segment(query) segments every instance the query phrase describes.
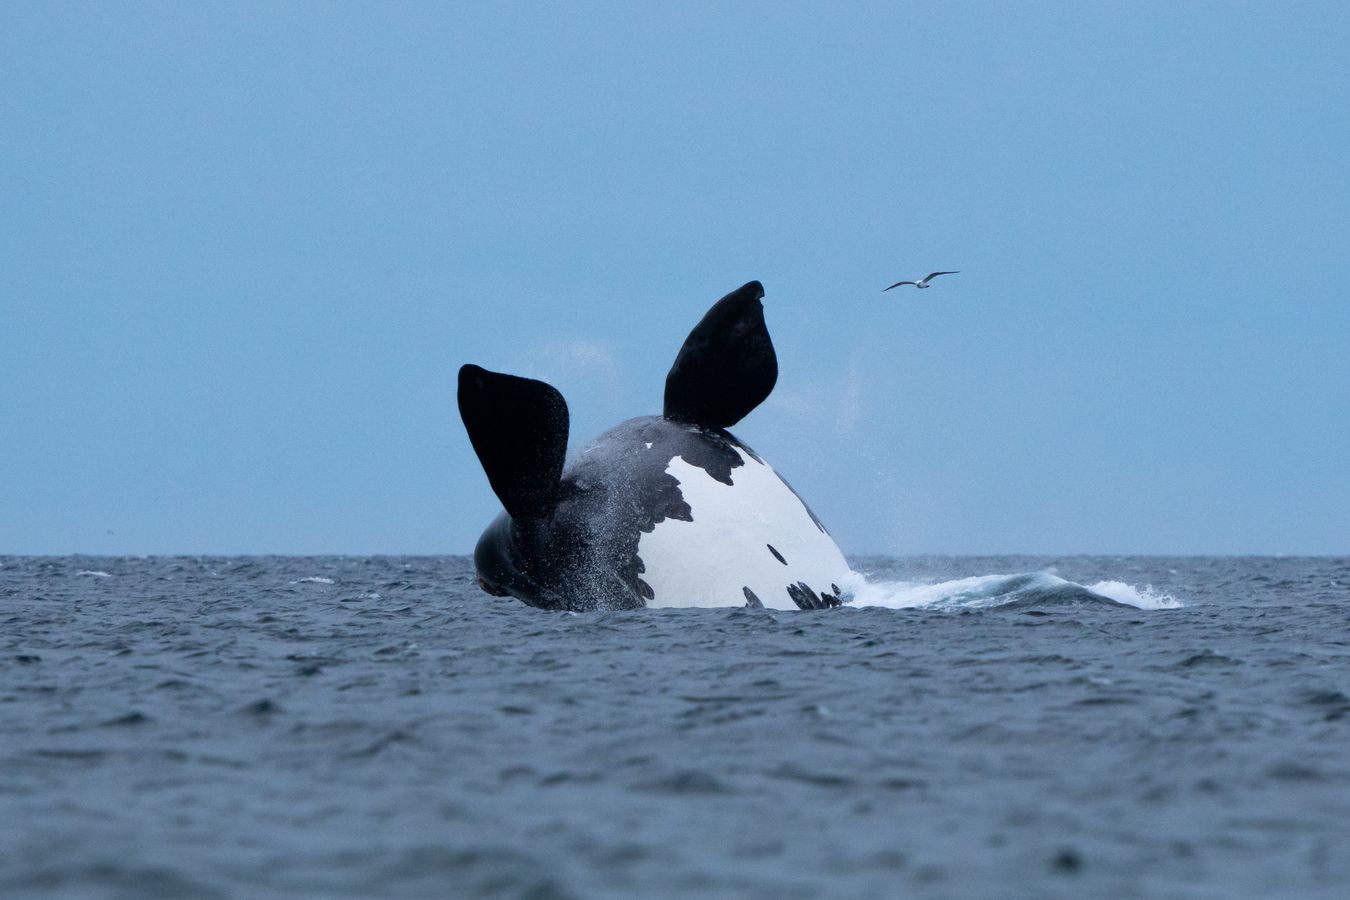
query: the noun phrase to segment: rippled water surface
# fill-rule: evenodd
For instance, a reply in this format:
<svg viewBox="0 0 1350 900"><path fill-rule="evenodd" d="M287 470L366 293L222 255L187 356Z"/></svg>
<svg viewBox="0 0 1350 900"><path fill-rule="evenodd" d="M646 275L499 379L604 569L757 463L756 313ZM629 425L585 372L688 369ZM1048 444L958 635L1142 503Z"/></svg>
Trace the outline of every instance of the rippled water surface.
<svg viewBox="0 0 1350 900"><path fill-rule="evenodd" d="M466 558L0 558L0 895L6 897L596 897L669 896L824 897L1350 897L1350 559L924 558L854 560L868 576L853 606L829 611L683 610L553 615L480 593Z"/></svg>

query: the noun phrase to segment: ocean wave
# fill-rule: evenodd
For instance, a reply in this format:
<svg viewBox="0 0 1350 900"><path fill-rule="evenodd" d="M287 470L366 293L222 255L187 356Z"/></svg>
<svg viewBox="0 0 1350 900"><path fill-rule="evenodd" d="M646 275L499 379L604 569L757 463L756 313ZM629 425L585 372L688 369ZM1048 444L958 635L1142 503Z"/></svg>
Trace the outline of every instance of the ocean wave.
<svg viewBox="0 0 1350 900"><path fill-rule="evenodd" d="M877 580L857 572L845 591L853 595L846 605L854 607L878 607L900 609L966 610L1000 608L1026 608L1081 603L1131 607L1144 610L1180 608L1183 604L1173 596L1154 590L1151 585L1140 588L1118 581L1101 581L1088 585L1074 583L1049 572L973 576L935 583Z"/></svg>

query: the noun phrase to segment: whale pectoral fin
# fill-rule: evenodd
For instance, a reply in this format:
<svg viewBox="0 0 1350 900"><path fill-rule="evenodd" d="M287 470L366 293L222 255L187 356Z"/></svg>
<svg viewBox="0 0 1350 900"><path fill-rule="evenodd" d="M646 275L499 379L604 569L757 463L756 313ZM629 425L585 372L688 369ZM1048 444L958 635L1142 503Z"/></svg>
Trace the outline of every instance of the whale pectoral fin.
<svg viewBox="0 0 1350 900"><path fill-rule="evenodd" d="M567 402L555 388L541 381L492 372L472 364L461 367L458 382L458 407L468 434L493 490L513 520L540 518L550 513L558 501L569 427Z"/></svg>
<svg viewBox="0 0 1350 900"><path fill-rule="evenodd" d="M765 323L762 303L763 289L758 281L752 281L715 303L685 340L666 379L664 413L666 418L713 428L729 428L767 398L775 385L778 371L775 352Z"/></svg>

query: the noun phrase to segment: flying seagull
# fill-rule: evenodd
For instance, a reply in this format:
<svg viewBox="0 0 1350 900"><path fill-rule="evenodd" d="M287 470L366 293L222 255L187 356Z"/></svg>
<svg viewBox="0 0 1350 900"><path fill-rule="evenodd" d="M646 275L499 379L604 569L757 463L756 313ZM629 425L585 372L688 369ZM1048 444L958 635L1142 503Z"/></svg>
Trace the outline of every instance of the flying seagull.
<svg viewBox="0 0 1350 900"><path fill-rule="evenodd" d="M931 273L918 282L912 281L900 281L884 289L883 292L902 285L912 285L919 289L926 289L930 287L929 281L940 275L951 274L957 274L959 271L940 271Z"/></svg>

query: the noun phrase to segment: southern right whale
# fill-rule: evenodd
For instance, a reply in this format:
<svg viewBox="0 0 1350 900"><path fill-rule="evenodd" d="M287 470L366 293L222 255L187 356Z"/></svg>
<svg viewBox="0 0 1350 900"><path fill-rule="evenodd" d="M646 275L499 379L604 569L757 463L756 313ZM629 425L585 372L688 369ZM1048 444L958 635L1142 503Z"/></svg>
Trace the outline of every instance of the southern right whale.
<svg viewBox="0 0 1350 900"><path fill-rule="evenodd" d="M465 365L459 372L458 406L471 443L504 510L486 529L473 554L479 585L490 594L513 596L544 609L577 610L665 607L760 606L781 609L815 609L840 605L851 570L820 520L762 458L727 430L767 398L777 380L777 359L763 317L762 286L754 280L716 302L685 340L666 379L663 415L633 418L602 434L565 465L569 418L563 395L544 382Z"/></svg>

